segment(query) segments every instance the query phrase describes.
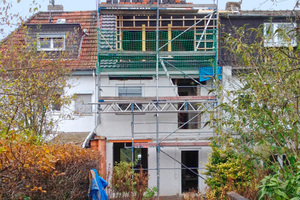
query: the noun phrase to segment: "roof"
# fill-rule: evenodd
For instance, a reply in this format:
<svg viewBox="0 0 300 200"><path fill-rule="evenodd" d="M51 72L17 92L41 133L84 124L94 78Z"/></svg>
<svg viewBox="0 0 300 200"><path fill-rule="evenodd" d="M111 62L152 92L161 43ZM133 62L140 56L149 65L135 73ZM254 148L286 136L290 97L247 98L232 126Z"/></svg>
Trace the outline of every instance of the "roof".
<svg viewBox="0 0 300 200"><path fill-rule="evenodd" d="M77 70L92 69L96 69L97 59L97 13L96 9L91 11L74 11L70 12L66 11L44 12L39 12L28 19L24 24L29 24L34 25L39 24L43 26L47 25L51 26L55 25L60 26L71 24L79 24L81 28L87 34L83 38L79 57L70 61L66 61L66 65L72 69ZM283 11L270 11L252 10L246 11L242 10L237 12L225 11L220 11L220 15L239 16L243 17L250 16L294 16L299 14L299 11L281 10ZM64 24L56 23L58 19L64 19L66 20ZM184 6L186 5L191 6L195 6L196 5L182 4L173 4L179 6ZM52 19L52 23L50 23L50 15ZM108 6L108 4L104 4L103 6ZM119 5L122 6L126 6L128 5ZM134 5L129 5L130 6Z"/></svg>
<svg viewBox="0 0 300 200"><path fill-rule="evenodd" d="M80 147L83 143L85 139L89 134L89 132L62 132L64 133L59 133L55 138L50 141L53 142L54 142L66 144L70 144L80 145Z"/></svg>
<svg viewBox="0 0 300 200"><path fill-rule="evenodd" d="M269 17L293 17L298 16L300 15L300 11L298 10L245 10L235 11L219 10L219 13L222 15L237 16L245 17L250 16Z"/></svg>
<svg viewBox="0 0 300 200"><path fill-rule="evenodd" d="M76 25L80 24L81 30L84 30L85 35L82 41L80 53L78 58L67 61L66 60L64 64L70 68L75 70L78 69L82 70L85 69L96 69L97 57L97 10L91 11L75 11L71 12L61 11L49 12L39 12L28 19L24 24L29 25L55 26L61 26ZM56 23L58 19L66 19L65 23ZM14 37L18 37L17 34L10 34ZM50 14L52 19L52 23L50 23Z"/></svg>
<svg viewBox="0 0 300 200"><path fill-rule="evenodd" d="M242 10L241 13L243 15L247 15L264 16L287 16L285 17L291 16L295 16L299 15L299 10Z"/></svg>

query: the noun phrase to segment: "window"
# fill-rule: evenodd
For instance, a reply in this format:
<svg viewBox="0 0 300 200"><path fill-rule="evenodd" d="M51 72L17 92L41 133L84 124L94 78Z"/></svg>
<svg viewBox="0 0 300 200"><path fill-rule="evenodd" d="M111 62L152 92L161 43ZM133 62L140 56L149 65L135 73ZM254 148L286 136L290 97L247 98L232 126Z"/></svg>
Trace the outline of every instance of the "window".
<svg viewBox="0 0 300 200"><path fill-rule="evenodd" d="M238 103L239 107L244 109L250 106L251 104L251 96L248 94L244 94L246 95L239 95L238 99Z"/></svg>
<svg viewBox="0 0 300 200"><path fill-rule="evenodd" d="M142 95L142 87L140 86L122 86L118 87L118 96L121 97L141 97Z"/></svg>
<svg viewBox="0 0 300 200"><path fill-rule="evenodd" d="M266 47L276 47L287 46L292 45L290 46L295 46L297 45L296 40L296 32L295 28L297 27L296 23L264 23L264 38L265 36L264 45Z"/></svg>
<svg viewBox="0 0 300 200"><path fill-rule="evenodd" d="M142 87L140 86L122 86L118 87L118 96L121 97L141 97L142 95ZM128 104L119 104L120 108L123 110L125 110L128 106ZM137 105L140 109L142 108L142 104L137 104ZM139 109L135 107L134 110ZM131 111L131 106L130 109Z"/></svg>
<svg viewBox="0 0 300 200"><path fill-rule="evenodd" d="M41 50L46 51L63 51L65 48L65 35L59 34L61 35L40 35L38 38L37 49L41 51Z"/></svg>
<svg viewBox="0 0 300 200"><path fill-rule="evenodd" d="M196 116L195 118L196 113L190 113L187 111L185 112L184 110L189 110L192 108L189 106L183 106L182 107L183 103L179 103L177 106L181 108L182 112L178 113L178 128L183 129L200 129L201 127L201 115ZM173 80L176 84L178 88L178 92L179 96L197 96L198 92L200 95L200 88L193 80L187 79L173 79ZM196 103L191 103L191 105L195 108L197 107Z"/></svg>
<svg viewBox="0 0 300 200"><path fill-rule="evenodd" d="M132 143L128 143L113 143L113 157L114 163L127 162L132 162ZM137 173L140 167L144 168L142 169L146 171L147 171L148 165L148 149L146 148L134 148L134 168Z"/></svg>
<svg viewBox="0 0 300 200"><path fill-rule="evenodd" d="M60 94L56 94L55 97L56 97L54 102L52 104L52 110L55 111L61 111L61 104L60 99L61 95Z"/></svg>
<svg viewBox="0 0 300 200"><path fill-rule="evenodd" d="M77 94L77 97L75 103L75 112L79 114L91 114L92 112L92 106L87 103L91 103L92 99L92 94Z"/></svg>

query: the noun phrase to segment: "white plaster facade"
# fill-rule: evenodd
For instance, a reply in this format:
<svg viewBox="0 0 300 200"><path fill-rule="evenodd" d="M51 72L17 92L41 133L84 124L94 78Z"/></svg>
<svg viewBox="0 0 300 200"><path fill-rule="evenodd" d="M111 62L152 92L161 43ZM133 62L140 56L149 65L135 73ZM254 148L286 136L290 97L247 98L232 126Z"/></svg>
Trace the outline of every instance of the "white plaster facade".
<svg viewBox="0 0 300 200"><path fill-rule="evenodd" d="M61 118L59 122L57 132L74 132L72 133L80 132L84 132L88 133L92 131L96 125L97 122L96 119L95 105L83 105L89 107L90 107L92 112L87 114L78 114L74 113L75 111L75 100L73 100L70 105L61 108L60 112L54 111L54 118ZM78 76L80 75L73 75L68 78L68 84L72 87L65 89L64 94L68 96L78 95L82 94L86 94L91 95L91 103L97 100L95 89L96 85L96 76L91 73L90 75Z"/></svg>
<svg viewBox="0 0 300 200"><path fill-rule="evenodd" d="M106 152L106 161L107 171L111 170L114 162L113 153L113 145L112 140L121 140L130 141L132 138L132 132L131 128L132 117L130 114L100 113L99 117L100 123L97 127L97 113L96 111L97 105L90 105L93 112L89 114L81 115L72 114L75 109L75 102L73 102L67 107L61 109L62 114L71 114L70 118L64 119L59 123L58 131L63 132L92 132L96 126L97 128L95 132L97 136L105 136L107 141ZM181 158L182 151L198 151L198 163L199 173L202 177L206 177L201 173L205 171L205 164L208 160L209 154L212 149L208 146L192 146L188 147L161 147L162 150L172 157L172 158L160 152L160 195L165 196L182 194ZM111 80L106 75L100 77L100 97L118 97L118 87L125 86L142 86L142 97L156 97L156 81L154 78L150 80ZM64 92L68 95L81 94L91 94L92 98L91 104L97 102L98 95L97 92L97 78L94 74L82 76L76 75L70 76L68 82L72 87ZM156 142L156 132L155 113L146 113L144 114L138 114L134 116L134 122L139 124L134 126L134 139L147 139ZM172 142L197 142L206 141L213 136L213 131L207 127L200 129L180 129L165 141ZM169 122L159 124L159 138L163 138L178 128L178 113L161 113L159 116L159 122ZM157 178L156 147L148 146L148 158L149 187L157 187ZM223 67L223 84L225 90L232 88L230 81L232 78L231 67ZM176 93L172 87L161 87L158 91L159 96L176 96ZM170 86L169 78L165 77L160 77L159 82L159 86ZM198 177L198 185L200 190L204 191L206 187L203 179ZM208 95L208 91L209 87L205 88L201 88L201 95ZM200 118L204 122L210 117L205 115Z"/></svg>
<svg viewBox="0 0 300 200"><path fill-rule="evenodd" d="M161 149L172 157L172 158L160 152L160 195L164 196L177 195L182 194L181 183L181 151L198 151L199 156L198 161L199 173L204 172L204 164L207 163L208 157L211 150L209 146L197 146L193 147L162 147ZM105 136L107 140L107 145L106 158L107 170L111 170L114 162L113 153L113 143L109 141L122 140L131 141L132 137L131 123L132 121L132 115L130 114L100 113L100 123L95 133L100 136ZM118 97L118 87L123 86L142 86L142 97L156 97L156 82L155 78L148 80L109 80L109 76L100 76L100 89L101 87L100 97ZM156 121L155 113L147 113L143 114L138 114L134 115L134 123L138 123L134 127L134 139L149 139L154 142L156 141ZM195 142L208 141L209 137L212 137L212 130L206 127L201 129L180 129L165 141L172 142ZM159 137L160 139L175 131L178 127L178 113L159 113ZM157 178L156 147L148 146L148 161L149 187L157 187ZM177 95L173 87L160 87L157 95L166 97L167 96L173 97ZM166 77L160 77L158 86L170 86L170 80ZM203 180L199 176L198 181L198 185L201 190L204 191L206 187ZM207 95L207 89L203 88L201 90L201 95ZM207 115L202 117L203 124L208 117Z"/></svg>

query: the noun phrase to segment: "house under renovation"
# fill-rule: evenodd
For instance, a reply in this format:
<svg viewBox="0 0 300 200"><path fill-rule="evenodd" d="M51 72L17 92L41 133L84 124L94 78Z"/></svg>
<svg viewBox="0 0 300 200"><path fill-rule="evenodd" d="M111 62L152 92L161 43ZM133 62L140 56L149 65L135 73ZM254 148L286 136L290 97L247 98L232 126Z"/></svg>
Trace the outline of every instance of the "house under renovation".
<svg viewBox="0 0 300 200"><path fill-rule="evenodd" d="M191 4L184 1L152 1L144 0L143 2L115 1L99 2L97 39L98 43L97 58L97 73L98 77L96 95L100 98L93 105L97 105L98 119L97 125L91 134L97 135L89 142L92 148L98 145L102 152L102 169L110 169L117 161L135 162L135 168L142 168L149 173L148 187L157 187L159 195L164 196L180 194L191 189L205 189L203 170L210 151L209 138L213 136L213 130L204 126L211 116L203 111L211 109L217 104L217 99L214 93L208 93L214 86L214 81L220 78L220 70L217 65L218 50L218 26L217 6L213 4ZM90 145L86 141L85 146Z"/></svg>
<svg viewBox="0 0 300 200"><path fill-rule="evenodd" d="M203 173L211 150L208 139L214 135L214 130L205 125L210 119L210 114L206 112L217 106L220 98L213 90L217 88L215 82L222 81L224 91L238 88L240 84L234 76L238 69L233 69L230 57L220 48L218 23L222 24L222 32L233 33L232 26L240 27L249 24L248 28L256 28L261 25L275 27L271 30L276 32L276 27L298 25L287 20L290 13L282 12L240 11L240 4L228 4L227 11L219 11L216 4L191 4L181 0L120 0L108 0L104 2L98 2L98 11L67 12L57 9L54 4L47 12L40 12L33 16L25 23L29 28L29 34L41 41L48 41L44 44L37 42L37 50L62 53L71 49L73 54L68 66L72 69L72 75L67 79L72 87L63 93L70 95L76 94L77 99L67 107L54 106L52 116L58 119L61 114L72 116L61 120L57 131L65 134L73 133L73 137L78 139L82 132L83 147L101 150L101 175L105 176L114 164L122 161L135 163L134 167L137 171L142 167L149 175L148 187L158 187L158 196L168 196L181 194L192 189L204 191L205 187ZM264 41L266 47L285 45L277 35L272 42ZM76 30L76 44L68 44L66 37L67 33ZM55 40L61 41L57 47Z"/></svg>

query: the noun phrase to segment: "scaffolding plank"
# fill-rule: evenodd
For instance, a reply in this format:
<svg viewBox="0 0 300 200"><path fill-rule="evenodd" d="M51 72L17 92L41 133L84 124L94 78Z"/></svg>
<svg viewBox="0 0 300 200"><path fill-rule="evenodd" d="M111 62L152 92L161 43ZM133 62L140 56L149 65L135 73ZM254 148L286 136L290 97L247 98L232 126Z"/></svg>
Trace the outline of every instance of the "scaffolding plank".
<svg viewBox="0 0 300 200"><path fill-rule="evenodd" d="M163 142L159 143L159 146L164 147L176 147L193 146L210 146L211 143L209 142L194 142L190 141L188 142ZM157 146L157 143L155 142L142 143L136 142L138 143L134 143L134 147L153 147Z"/></svg>
<svg viewBox="0 0 300 200"><path fill-rule="evenodd" d="M148 56L155 56L157 52L153 51L124 51L110 50L104 51L106 50L101 50L98 54L98 55L103 56L109 56L113 58L115 56L133 56L131 57L139 56L143 56L141 55ZM162 51L160 53L159 51L159 56L162 57L166 58L169 56L176 56L180 57L189 56L213 56L215 55L215 51L174 51L170 52L166 51L167 52Z"/></svg>
<svg viewBox="0 0 300 200"><path fill-rule="evenodd" d="M216 4L160 4L159 7L161 9L184 9L188 8L196 10L211 10L217 7ZM139 9L143 10L150 9L156 9L158 5L154 4L100 4L98 9Z"/></svg>
<svg viewBox="0 0 300 200"><path fill-rule="evenodd" d="M120 97L112 96L108 96L106 97L101 97L100 101L106 101L110 100L119 101L127 101L128 103L137 102L137 103L144 102L151 102L156 101L157 98L155 97ZM216 96L170 96L166 97L159 97L159 100L164 101L168 100L169 101L177 101L177 100L181 102L183 101L194 100L215 100L216 98Z"/></svg>

